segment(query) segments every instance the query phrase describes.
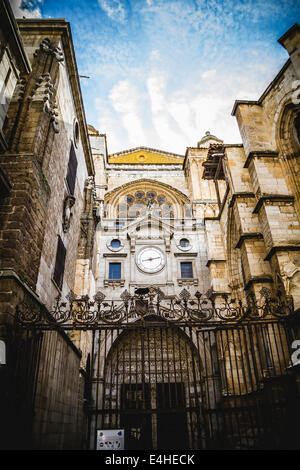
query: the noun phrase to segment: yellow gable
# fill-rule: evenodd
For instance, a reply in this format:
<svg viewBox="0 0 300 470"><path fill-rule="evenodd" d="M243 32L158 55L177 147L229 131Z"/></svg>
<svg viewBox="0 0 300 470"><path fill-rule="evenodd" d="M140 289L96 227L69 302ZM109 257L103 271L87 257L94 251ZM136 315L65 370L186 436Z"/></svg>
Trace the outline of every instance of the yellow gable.
<svg viewBox="0 0 300 470"><path fill-rule="evenodd" d="M113 154L108 156L108 163L115 164L174 164L182 164L184 160L183 156L157 150L151 149L140 148Z"/></svg>

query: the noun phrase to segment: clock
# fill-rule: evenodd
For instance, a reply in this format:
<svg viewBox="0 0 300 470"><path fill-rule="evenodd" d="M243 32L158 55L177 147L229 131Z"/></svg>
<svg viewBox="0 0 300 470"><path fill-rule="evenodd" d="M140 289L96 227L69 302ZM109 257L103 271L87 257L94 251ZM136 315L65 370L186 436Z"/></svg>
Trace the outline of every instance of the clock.
<svg viewBox="0 0 300 470"><path fill-rule="evenodd" d="M165 258L163 254L159 249L152 247L148 247L141 250L137 255L136 262L138 267L143 271L149 273L155 273L159 271L164 267L165 263Z"/></svg>

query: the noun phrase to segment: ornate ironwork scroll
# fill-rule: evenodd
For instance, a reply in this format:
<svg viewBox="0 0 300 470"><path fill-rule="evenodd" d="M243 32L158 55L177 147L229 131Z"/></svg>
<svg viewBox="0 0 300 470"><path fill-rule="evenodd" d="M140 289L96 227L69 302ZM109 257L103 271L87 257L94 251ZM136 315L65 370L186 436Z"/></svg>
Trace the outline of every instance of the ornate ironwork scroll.
<svg viewBox="0 0 300 470"><path fill-rule="evenodd" d="M211 322L225 323L231 323L272 318L285 318L292 315L294 311L292 298L281 295L279 291L276 296L272 296L271 291L265 288L261 289L259 301L255 298L254 294L249 294L247 298L247 305L243 305L241 301L237 301L225 293L222 297L222 302L216 302L215 297L210 291L203 295L197 291L194 297L184 288L178 296L165 296L161 289L152 287L137 289L132 296L126 289L120 296L120 300L116 301L112 300L106 301L103 293L99 291L92 298L85 296L79 298L71 291L63 301L60 295L56 299L56 303L50 312L41 307L34 307L25 303L21 304L17 307L16 318L17 323L27 327L45 328L52 329L60 327L64 329L87 329L98 328L108 325L118 325L122 326L129 325L137 321L164 321L170 324L207 324Z"/></svg>

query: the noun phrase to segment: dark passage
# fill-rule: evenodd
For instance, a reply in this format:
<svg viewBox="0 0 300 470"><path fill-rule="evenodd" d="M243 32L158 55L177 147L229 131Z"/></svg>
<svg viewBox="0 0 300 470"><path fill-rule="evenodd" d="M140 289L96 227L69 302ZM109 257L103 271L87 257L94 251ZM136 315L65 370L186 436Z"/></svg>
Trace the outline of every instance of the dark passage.
<svg viewBox="0 0 300 470"><path fill-rule="evenodd" d="M125 450L143 450L152 449L152 435L151 414L149 413L151 405L149 384L123 384L121 391L121 427L125 429Z"/></svg>
<svg viewBox="0 0 300 470"><path fill-rule="evenodd" d="M157 406L158 410L157 419L157 433L158 449L167 450L180 450L188 449L188 444L187 421L185 407L186 406L185 402L184 383L159 383L157 386Z"/></svg>

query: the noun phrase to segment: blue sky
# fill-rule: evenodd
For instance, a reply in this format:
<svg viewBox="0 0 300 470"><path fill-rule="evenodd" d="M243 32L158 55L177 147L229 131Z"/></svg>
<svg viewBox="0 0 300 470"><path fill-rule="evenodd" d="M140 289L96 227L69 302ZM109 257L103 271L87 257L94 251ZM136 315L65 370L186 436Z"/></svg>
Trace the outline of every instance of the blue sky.
<svg viewBox="0 0 300 470"><path fill-rule="evenodd" d="M17 17L64 18L71 23L72 32L79 73L91 77L80 79L88 123L107 135L109 153L141 145L184 154L187 146L195 146L208 129L227 143L240 143L241 139L235 118L230 115L235 99L257 99L287 60L288 54L276 40L296 22L300 22L300 1L293 0L28 0L10 0Z"/></svg>

